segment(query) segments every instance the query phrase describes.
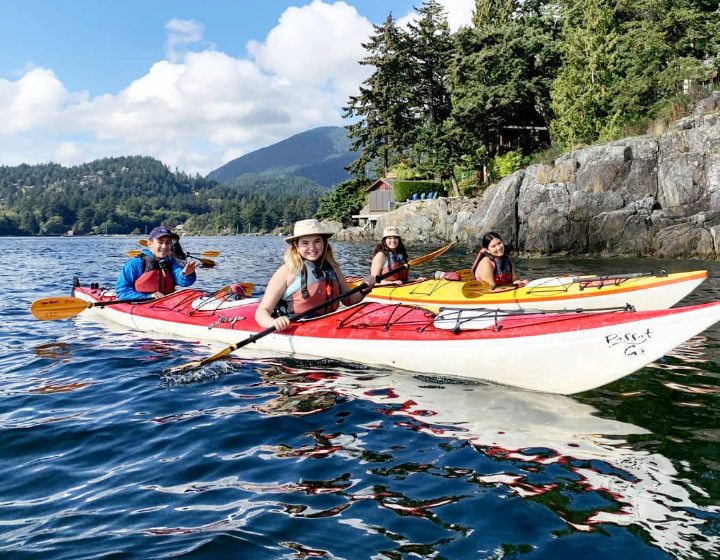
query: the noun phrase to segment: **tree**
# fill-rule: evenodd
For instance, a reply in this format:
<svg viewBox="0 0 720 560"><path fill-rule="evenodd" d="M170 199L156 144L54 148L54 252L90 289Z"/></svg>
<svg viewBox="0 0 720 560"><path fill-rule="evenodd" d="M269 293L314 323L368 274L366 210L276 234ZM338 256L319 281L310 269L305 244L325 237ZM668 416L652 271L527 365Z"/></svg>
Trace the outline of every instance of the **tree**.
<svg viewBox="0 0 720 560"><path fill-rule="evenodd" d="M705 59L717 56L719 17L703 3L690 0L578 0L564 0L562 39L563 65L552 88L552 104L557 116L552 128L562 145L568 148L575 141L611 140L621 135L625 126L655 116L660 106L682 89L687 80L702 78L706 71L702 64Z"/></svg>
<svg viewBox="0 0 720 560"><path fill-rule="evenodd" d="M461 29L454 36L456 55L451 66L452 112L452 126L455 136L462 145L463 160L477 168L486 164L490 158L498 154L500 137L510 126L519 129L544 125L548 127L553 117L551 108L550 89L561 62L558 41L559 28L554 8L545 0L477 0L472 27Z"/></svg>
<svg viewBox="0 0 720 560"><path fill-rule="evenodd" d="M325 219L339 221L346 225L350 223L352 215L360 211L367 201L367 197L365 190L368 185L367 180L360 178L345 181L341 183L334 189L325 194L320 200L318 208L316 213L316 217L321 220Z"/></svg>
<svg viewBox="0 0 720 560"><path fill-rule="evenodd" d="M408 71L408 63L404 46L405 36L395 25L392 14L389 14L383 26L372 25L375 33L370 38L369 42L362 45L370 54L359 63L363 65L375 67L374 73L360 85L360 95L350 97L349 103L344 109L344 118L359 119L346 127L353 141L352 149L360 152L360 157L347 168L352 174L364 176L367 165L377 158L382 160L384 173L387 174L391 163L398 159L404 148L407 136L412 128L412 120L409 112Z"/></svg>

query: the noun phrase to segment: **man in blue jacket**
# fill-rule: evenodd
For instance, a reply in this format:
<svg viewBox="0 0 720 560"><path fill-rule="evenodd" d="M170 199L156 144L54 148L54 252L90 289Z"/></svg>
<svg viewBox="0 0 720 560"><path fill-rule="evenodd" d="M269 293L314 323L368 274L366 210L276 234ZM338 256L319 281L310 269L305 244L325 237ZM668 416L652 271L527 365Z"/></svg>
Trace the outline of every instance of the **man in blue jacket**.
<svg viewBox="0 0 720 560"><path fill-rule="evenodd" d="M196 281L195 269L197 265L197 261L188 261L183 267L171 255L173 243L180 238L166 227L160 226L155 228L150 232L147 249L143 250L140 255L126 262L121 271L115 289L118 299L126 300L130 299L151 298L156 299L173 292L176 287L189 287Z"/></svg>

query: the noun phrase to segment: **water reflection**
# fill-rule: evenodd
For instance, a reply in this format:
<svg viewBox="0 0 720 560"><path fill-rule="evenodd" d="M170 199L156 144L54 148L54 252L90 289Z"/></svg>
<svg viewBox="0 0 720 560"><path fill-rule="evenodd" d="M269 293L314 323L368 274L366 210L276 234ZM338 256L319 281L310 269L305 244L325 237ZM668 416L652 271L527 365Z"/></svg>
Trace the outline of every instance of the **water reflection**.
<svg viewBox="0 0 720 560"><path fill-rule="evenodd" d="M415 431L450 440L452 446L470 445L485 457L493 459L497 470L457 468L429 463L380 464L370 472L383 478L396 479L420 472L450 479L460 479L479 488L501 489L549 509L566 524L568 531L593 532L608 524L634 528L648 542L678 557L699 557L707 553L720 554L720 538L711 528L720 521L720 508L695 504L693 494L707 495L693 483L680 478L674 464L665 456L635 448L630 439L650 433L639 426L598 416L596 408L565 396L516 391L488 385L452 384L446 380L393 374L368 373L333 364L320 370L314 361L309 369L300 362L267 362L258 367L265 382L277 389L279 395L255 409L264 414L304 415L329 410L344 398L370 402L398 428ZM342 495L350 502L370 499L398 515L423 517L451 531L466 532L469 528L443 519L443 507L464 499L457 494L420 499L379 484L357 492L334 480L302 483ZM315 444L298 448L279 446L274 449L276 457L319 457L335 453L346 453L370 462L377 458L363 450L363 434L309 433ZM380 429L378 424L365 425L366 430Z"/></svg>

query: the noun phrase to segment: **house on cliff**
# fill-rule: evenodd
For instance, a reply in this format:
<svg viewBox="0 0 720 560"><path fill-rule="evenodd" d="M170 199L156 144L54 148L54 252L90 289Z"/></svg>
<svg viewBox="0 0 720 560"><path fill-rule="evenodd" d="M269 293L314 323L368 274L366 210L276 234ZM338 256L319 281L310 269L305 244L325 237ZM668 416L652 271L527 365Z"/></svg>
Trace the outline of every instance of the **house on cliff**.
<svg viewBox="0 0 720 560"><path fill-rule="evenodd" d="M396 204L393 188L396 177L384 177L376 180L368 186L365 190L368 196L368 205L358 214L351 217L358 221L359 225L367 227L373 227L380 216L394 209Z"/></svg>

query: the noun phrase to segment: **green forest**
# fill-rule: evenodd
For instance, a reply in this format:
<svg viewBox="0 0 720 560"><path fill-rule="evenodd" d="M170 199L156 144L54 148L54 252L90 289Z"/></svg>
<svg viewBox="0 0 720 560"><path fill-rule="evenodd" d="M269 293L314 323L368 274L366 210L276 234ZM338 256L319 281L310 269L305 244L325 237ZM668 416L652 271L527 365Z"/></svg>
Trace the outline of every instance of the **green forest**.
<svg viewBox="0 0 720 560"><path fill-rule="evenodd" d="M185 231L200 234L227 234L274 231L277 227L287 232L295 221L314 214L318 204L318 193L295 193L288 189L278 194L269 189L253 191L220 185L216 181L169 170L164 164L152 158L136 156L104 159L70 168L52 164L0 167L0 235L64 235L145 233L160 223L173 228L182 223Z"/></svg>
<svg viewBox="0 0 720 560"><path fill-rule="evenodd" d="M481 186L533 161L548 161L570 149L631 135L661 133L666 123L685 115L689 107L716 85L720 58L720 13L717 0L476 0L472 24L452 33L440 3L430 0L416 8L416 21L400 28L390 14L383 25L377 25L364 47L368 55L360 62L373 70L357 96L351 97L344 116L354 120L347 127L359 156L349 169L356 175L381 175L396 167L407 175L449 181L456 194L474 194Z"/></svg>

